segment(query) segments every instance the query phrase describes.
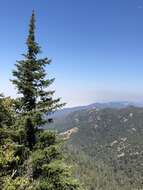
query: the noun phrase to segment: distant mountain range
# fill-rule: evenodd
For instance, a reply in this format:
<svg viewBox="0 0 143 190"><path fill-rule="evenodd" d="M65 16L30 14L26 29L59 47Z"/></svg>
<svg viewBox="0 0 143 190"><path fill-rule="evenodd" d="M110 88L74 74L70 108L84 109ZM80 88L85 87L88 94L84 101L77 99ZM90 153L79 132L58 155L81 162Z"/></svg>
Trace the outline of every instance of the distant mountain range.
<svg viewBox="0 0 143 190"><path fill-rule="evenodd" d="M99 102L91 104L84 106L80 106L68 108L65 108L58 111L54 114L54 118L55 117L67 116L69 113L81 110L92 109L96 108L97 109L112 108L120 109L123 108L130 106L141 107L143 107L143 103L142 102L138 102L122 101L112 101L114 102L109 102L99 103Z"/></svg>

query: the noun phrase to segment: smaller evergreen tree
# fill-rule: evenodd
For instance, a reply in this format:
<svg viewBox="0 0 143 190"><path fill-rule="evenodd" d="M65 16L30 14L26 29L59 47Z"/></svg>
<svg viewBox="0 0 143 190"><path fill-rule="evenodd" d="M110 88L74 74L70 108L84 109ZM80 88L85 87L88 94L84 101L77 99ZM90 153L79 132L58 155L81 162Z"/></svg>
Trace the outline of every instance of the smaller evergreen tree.
<svg viewBox="0 0 143 190"><path fill-rule="evenodd" d="M4 97L1 93L0 95L0 128L4 125L8 125L8 126L12 125L14 118L14 111L13 113L14 109L14 100L9 97Z"/></svg>

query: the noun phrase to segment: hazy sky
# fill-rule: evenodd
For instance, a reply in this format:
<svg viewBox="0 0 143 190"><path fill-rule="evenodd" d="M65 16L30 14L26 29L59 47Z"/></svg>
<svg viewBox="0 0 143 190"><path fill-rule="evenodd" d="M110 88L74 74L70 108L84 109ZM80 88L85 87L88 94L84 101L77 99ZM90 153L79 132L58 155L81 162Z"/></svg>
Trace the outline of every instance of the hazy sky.
<svg viewBox="0 0 143 190"><path fill-rule="evenodd" d="M125 100L143 101L143 0L0 0L0 23L1 27L0 32L0 75L1 79L0 88L6 95L16 96L16 92L9 81L12 78L11 71L14 67L15 61L22 58L21 54L25 52L25 43L27 35L29 19L32 9L35 9L37 18L37 40L42 48L43 54L40 56L49 56L53 61L52 65L48 66L47 71L49 75L56 78L53 88L56 89L56 95L60 96L65 103L66 101L68 106L83 105L98 101Z"/></svg>

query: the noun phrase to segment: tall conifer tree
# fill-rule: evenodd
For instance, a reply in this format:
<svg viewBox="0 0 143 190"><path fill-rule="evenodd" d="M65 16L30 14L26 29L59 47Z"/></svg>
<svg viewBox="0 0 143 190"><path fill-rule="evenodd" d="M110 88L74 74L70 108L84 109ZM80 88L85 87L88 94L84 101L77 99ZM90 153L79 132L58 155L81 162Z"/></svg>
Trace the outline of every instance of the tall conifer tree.
<svg viewBox="0 0 143 190"><path fill-rule="evenodd" d="M63 105L59 103L60 99L53 99L52 97L54 93L54 91L48 90L48 87L53 83L54 79L47 79L46 76L47 74L45 69L46 65L50 64L51 60L46 57L47 58L39 58L40 50L40 48L38 44L35 39L35 14L33 10L29 26L29 32L26 44L27 44L27 50L26 54L23 55L25 60L17 61L16 68L17 69L13 71L14 80L12 80L13 84L15 85L18 90L18 93L22 95L18 102L20 102L19 111L21 113L31 114L36 113L35 122L35 130L32 122L29 117L28 119L29 120L25 122L25 127L28 127L25 131L25 138L27 141L26 145L29 145L29 148L32 149L34 145L35 141L35 135L37 128L37 126L46 123L43 119L43 113L50 114ZM28 123L32 123L31 124L30 128L27 124Z"/></svg>
<svg viewBox="0 0 143 190"><path fill-rule="evenodd" d="M46 57L47 58L39 58L40 50L40 48L38 44L35 39L35 15L34 11L33 11L29 27L29 33L26 44L27 44L27 53L23 55L25 60L17 61L16 68L17 69L13 71L13 75L15 79L11 81L14 83L18 90L18 93L22 95L21 100L21 111L27 112L30 111L34 110L38 110L42 112L50 113L56 110L57 108L62 106L62 104L59 104L60 99L52 99L52 95L54 94L54 91L47 91L47 88L53 83L54 79L46 79L47 74L45 69L46 65L50 64L51 60Z"/></svg>
<svg viewBox="0 0 143 190"><path fill-rule="evenodd" d="M18 61L16 65L16 69L17 70L13 71L14 79L12 81L18 89L18 93L21 94L21 98L19 98L16 105L18 105L18 118L15 124L15 128L18 132L18 149L20 145L20 153L18 165L13 175L13 171L11 177L6 178L4 185L6 188L3 190L9 190L10 188L14 190L19 190L23 189L30 190L78 190L80 187L76 180L71 179L71 169L64 163L63 156L61 152L61 141L54 132L41 130L41 127L39 130L38 126L45 123L44 114L50 114L55 111L60 107L64 105L60 103L60 99L53 99L54 91L47 90L54 80L55 79L46 79L46 72L45 68L51 61L47 58L39 59L40 48L35 39L35 15L34 11L33 11L29 27L29 33L27 41L27 52L24 56L24 60ZM47 120L51 122L51 119ZM23 159L22 161L21 156Z"/></svg>

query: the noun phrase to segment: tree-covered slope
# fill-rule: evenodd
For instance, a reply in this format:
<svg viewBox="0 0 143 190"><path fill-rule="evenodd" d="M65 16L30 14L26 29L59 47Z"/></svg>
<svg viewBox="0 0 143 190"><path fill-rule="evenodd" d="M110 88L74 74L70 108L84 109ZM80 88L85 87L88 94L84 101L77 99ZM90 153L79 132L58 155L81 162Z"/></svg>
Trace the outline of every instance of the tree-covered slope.
<svg viewBox="0 0 143 190"><path fill-rule="evenodd" d="M72 147L72 151L82 152L97 163L100 162L104 163L107 167L111 168L114 178L119 186L122 185L129 184L133 189L136 187L142 188L143 178L143 163L142 165L143 157L143 108L138 108L130 106L126 108L120 109L107 108L103 109L87 109L74 112L70 114L65 117L63 122L61 118L59 128L61 125L62 129L70 131L69 129L74 128L78 129L75 133L71 134L69 139L67 143L68 147ZM95 168L92 169L95 170Z"/></svg>

